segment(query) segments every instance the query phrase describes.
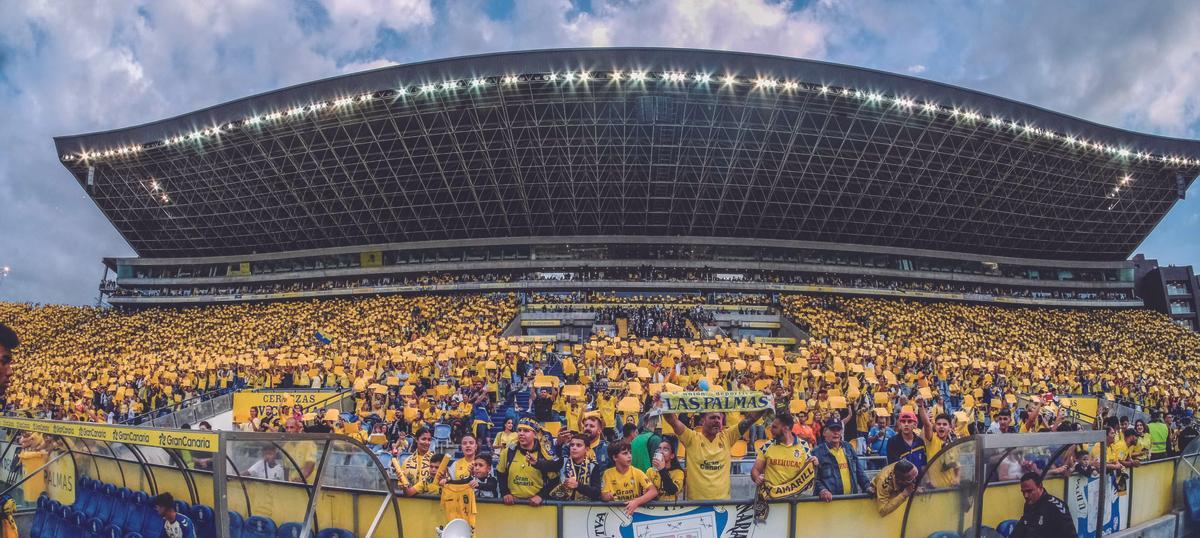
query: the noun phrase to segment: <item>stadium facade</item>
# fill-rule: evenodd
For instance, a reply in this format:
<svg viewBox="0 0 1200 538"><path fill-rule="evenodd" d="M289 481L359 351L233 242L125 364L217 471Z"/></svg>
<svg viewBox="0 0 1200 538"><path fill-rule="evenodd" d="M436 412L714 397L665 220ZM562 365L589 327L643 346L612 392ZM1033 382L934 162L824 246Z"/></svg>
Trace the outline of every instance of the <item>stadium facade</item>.
<svg viewBox="0 0 1200 538"><path fill-rule="evenodd" d="M1135 281L1144 271L1128 258L1200 173L1200 143L1120 130L974 91L895 74L791 58L714 51L624 48L555 50L493 54L396 66L280 89L141 126L55 139L61 161L139 256L104 260L116 277L101 285L113 305L197 303L388 292L473 290L660 289L883 293L969 300L1079 306L1143 306Z"/></svg>

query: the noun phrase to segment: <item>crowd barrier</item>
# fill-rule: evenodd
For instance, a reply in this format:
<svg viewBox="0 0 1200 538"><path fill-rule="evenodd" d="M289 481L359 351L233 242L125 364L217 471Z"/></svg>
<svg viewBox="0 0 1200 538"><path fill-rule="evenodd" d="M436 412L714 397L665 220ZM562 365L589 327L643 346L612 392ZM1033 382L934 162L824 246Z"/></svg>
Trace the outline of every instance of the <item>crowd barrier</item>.
<svg viewBox="0 0 1200 538"><path fill-rule="evenodd" d="M0 446L0 485L10 490L29 526L57 517L58 524L103 524L87 504L99 490L138 509L160 492L171 492L181 503L181 508L202 518L211 512L212 536L228 536L220 530L257 524L256 536L281 536L279 528L293 533L307 527L312 535L395 536L433 536L435 527L446 523L437 498L397 498L384 464L370 449L348 438L329 434L271 434L179 431L7 418L0 421L7 434ZM827 503L814 498L769 503L766 517L757 522L752 501L652 503L626 518L622 503L549 503L535 508L523 502L508 507L494 499L479 499L476 536L483 538L525 536L572 536L607 537L673 534L702 537L855 536L926 537L946 530L960 535L982 526L1003 530L1021 515L1023 502L1018 483L995 474L1006 458L1054 458L1067 448L1094 442L1101 432L985 436L960 440L932 458L929 465L952 464L961 478L945 486L927 476L921 480L927 489L887 516L878 515L875 499L864 495L844 496ZM1088 489L1108 479L1046 478L1046 490L1079 508L1084 537L1100 525L1112 530L1136 526L1172 512L1181 496L1177 484L1200 473L1177 458L1151 462L1132 470L1125 493L1113 496L1107 488ZM268 445L280 451L281 475L261 478L248 471ZM39 432L55 446L41 452L18 448L30 438L24 432ZM1096 504L1112 506L1105 521L1095 515ZM146 528L144 514L138 528Z"/></svg>

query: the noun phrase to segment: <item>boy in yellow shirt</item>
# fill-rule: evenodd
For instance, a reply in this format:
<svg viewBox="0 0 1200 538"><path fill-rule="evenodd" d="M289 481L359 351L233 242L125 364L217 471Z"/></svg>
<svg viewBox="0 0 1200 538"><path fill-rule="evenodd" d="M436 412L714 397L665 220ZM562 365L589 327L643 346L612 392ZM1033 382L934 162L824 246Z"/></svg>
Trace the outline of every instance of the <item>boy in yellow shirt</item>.
<svg viewBox="0 0 1200 538"><path fill-rule="evenodd" d="M657 497L658 492L643 471L632 466L632 456L630 443L623 441L619 441L609 446L608 452L614 466L604 470L601 481L601 499L605 501L626 501L624 512L627 516L631 516L641 506Z"/></svg>

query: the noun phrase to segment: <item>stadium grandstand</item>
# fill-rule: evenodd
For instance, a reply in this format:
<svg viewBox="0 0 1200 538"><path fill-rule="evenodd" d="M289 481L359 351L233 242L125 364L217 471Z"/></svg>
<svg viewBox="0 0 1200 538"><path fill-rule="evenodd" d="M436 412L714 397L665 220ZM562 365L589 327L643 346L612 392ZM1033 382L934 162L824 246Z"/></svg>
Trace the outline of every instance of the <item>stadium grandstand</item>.
<svg viewBox="0 0 1200 538"><path fill-rule="evenodd" d="M1021 514L1025 490L1078 500L1064 516L1080 535L1173 526L1184 497L1171 484L1196 481L1193 412L1200 396L1199 282L1189 268L1164 267L1133 252L1200 173L1200 142L1127 132L967 89L854 67L763 55L674 49L584 49L502 53L395 66L277 90L149 124L54 140L63 164L138 255L105 259L101 307L0 303L0 322L16 332L0 462L22 536L155 536L185 520L205 536L429 536L449 521L463 518L477 536L805 536L972 536L1035 532Z"/></svg>

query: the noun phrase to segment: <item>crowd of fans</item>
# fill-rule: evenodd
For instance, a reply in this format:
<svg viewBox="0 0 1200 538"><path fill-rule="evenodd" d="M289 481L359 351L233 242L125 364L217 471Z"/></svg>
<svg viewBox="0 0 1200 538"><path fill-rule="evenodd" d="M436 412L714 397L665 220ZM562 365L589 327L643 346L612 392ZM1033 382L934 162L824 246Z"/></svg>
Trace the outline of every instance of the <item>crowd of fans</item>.
<svg viewBox="0 0 1200 538"><path fill-rule="evenodd" d="M106 422L228 386L342 388L354 393L356 411L348 415L293 407L238 419L239 428L264 431L333 431L354 436L391 459L394 478L407 495L471 491L480 496L538 504L549 499L623 500L629 512L651 500L729 498L731 464L747 452L755 455L750 479L766 497L875 494L881 514L891 511L916 490L919 474L937 486L955 483L954 467L928 468L937 453L958 438L979 434L1073 429L1090 417L1075 417L1056 395L1102 395L1152 413L1151 423L1124 424L1114 417L1099 417L1110 434L1107 462L1086 447L1049 462L1018 453L1001 475L1016 479L1033 467L1083 473L1103 463L1116 473L1177 450L1187 441L1180 428L1195 406L1200 373L1188 366L1200 353L1200 337L1157 313L1141 310L1011 308L898 300L785 295L778 299L782 313L813 335L794 349L726 338L696 339L662 315L679 315L683 325L706 312L691 303L666 307L605 306L604 316L630 319L630 337L601 334L569 347L499 337L519 308L515 295L379 297L120 312L82 307L0 304L0 320L23 338L14 349L6 406L51 418ZM772 394L776 407L766 413L659 414L661 394L682 390L752 390ZM871 477L861 459L882 458L887 464ZM800 480L807 465L815 470L811 484Z"/></svg>
<svg viewBox="0 0 1200 538"><path fill-rule="evenodd" d="M644 282L736 282L824 286L846 288L1039 299L1095 300L1128 300L1133 297L1128 290L1097 290L1059 289L985 285L973 283L873 277L854 277L834 274L790 273L775 271L739 271L707 269L669 269L644 267L631 269L577 269L554 272L492 272L480 274L472 273L407 276L358 277L262 284L201 286L122 287L114 281L106 281L100 286L103 292L119 297L180 297L218 295L270 294L397 286L424 286L458 284L552 281L576 282L609 281Z"/></svg>

